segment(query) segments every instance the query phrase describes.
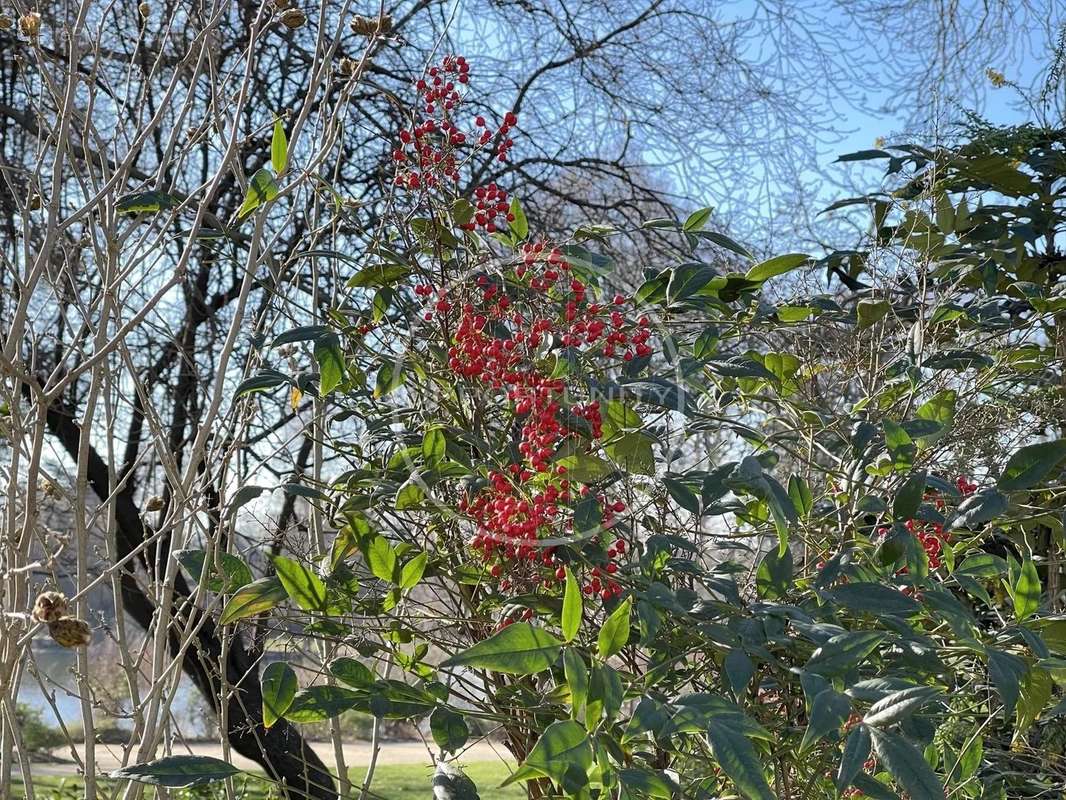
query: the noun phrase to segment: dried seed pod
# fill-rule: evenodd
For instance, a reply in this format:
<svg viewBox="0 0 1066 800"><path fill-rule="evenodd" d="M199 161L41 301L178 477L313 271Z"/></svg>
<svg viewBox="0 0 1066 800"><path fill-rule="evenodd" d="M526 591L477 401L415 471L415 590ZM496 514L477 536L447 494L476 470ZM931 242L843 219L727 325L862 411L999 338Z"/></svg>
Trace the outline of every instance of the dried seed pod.
<svg viewBox="0 0 1066 800"><path fill-rule="evenodd" d="M47 591L40 594L37 598L31 613L32 617L39 622L51 623L55 622L65 615L69 605L67 597L62 592L52 591Z"/></svg>
<svg viewBox="0 0 1066 800"><path fill-rule="evenodd" d="M164 506L163 498L157 495L148 499L145 504L145 510L148 512L155 512L161 510Z"/></svg>
<svg viewBox="0 0 1066 800"><path fill-rule="evenodd" d="M349 25L355 34L365 36L371 36L380 33L387 33L392 30L393 22L391 15L386 14L379 17L368 17L360 15L355 15Z"/></svg>
<svg viewBox="0 0 1066 800"><path fill-rule="evenodd" d="M40 33L41 23L41 18L39 13L35 11L24 14L19 20L20 29L23 35L31 39L36 39Z"/></svg>
<svg viewBox="0 0 1066 800"><path fill-rule="evenodd" d="M274 0L274 5L277 10L282 10L286 8L289 4L288 0Z"/></svg>
<svg viewBox="0 0 1066 800"><path fill-rule="evenodd" d="M138 6L138 10L140 14L143 19L147 19L149 17L151 9L149 3L145 2L141 2Z"/></svg>
<svg viewBox="0 0 1066 800"><path fill-rule="evenodd" d="M5 15L0 13L0 30L7 30L13 27L13 20Z"/></svg>
<svg viewBox="0 0 1066 800"><path fill-rule="evenodd" d="M89 624L83 620L68 616L64 616L49 624L49 631L55 641L63 647L71 648L90 644L92 638Z"/></svg>
<svg viewBox="0 0 1066 800"><path fill-rule="evenodd" d="M338 68L341 75L348 77L352 76L354 74L357 64L356 60L346 57L341 57Z"/></svg>
<svg viewBox="0 0 1066 800"><path fill-rule="evenodd" d="M280 14L280 21L287 27L291 29L297 29L306 24L307 20L306 14L301 10L297 8L289 8Z"/></svg>

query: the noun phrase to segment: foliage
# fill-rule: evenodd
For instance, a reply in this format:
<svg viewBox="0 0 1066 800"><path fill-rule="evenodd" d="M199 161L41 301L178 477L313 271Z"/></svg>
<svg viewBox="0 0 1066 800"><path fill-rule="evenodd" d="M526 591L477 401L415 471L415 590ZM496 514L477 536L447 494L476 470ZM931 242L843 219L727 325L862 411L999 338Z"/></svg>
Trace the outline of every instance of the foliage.
<svg viewBox="0 0 1066 800"><path fill-rule="evenodd" d="M520 203L492 183L460 198L450 187L458 168L461 60L448 56L428 74L421 120L396 134L396 202L325 329L282 332L320 372L299 386L330 410L329 445L349 459L347 471L304 487L306 498L329 512L338 530L321 551L273 557L276 574L233 590L220 620L240 626L273 609L298 616L303 631L332 644L322 675L274 710L297 724L320 721L354 709L384 719L429 719L442 756L467 740L462 718L493 723L520 765L508 783L525 782L530 797L609 798L852 796L994 798L1038 796L1065 777L1060 748L1036 747L1049 719L1063 711L1060 685L1066 677L1066 617L1058 616L1066 422L1062 415L1066 260L1058 253L1065 157L1058 136L1027 141L1020 158L987 139L949 151L906 144L844 158L888 160L888 191L833 206L870 209L874 230L860 245L820 255L788 254L756 264L741 244L702 229L708 215L645 222L692 250L691 259L650 273L633 295L610 294L612 263L601 244L620 232L608 226L581 229L567 242L546 242L530 234ZM782 279L814 266L843 281L851 292L780 294ZM699 260L695 248L707 241L748 262L740 270ZM275 370L264 345L260 390L298 380ZM507 158L508 144L492 134L478 143Z"/></svg>

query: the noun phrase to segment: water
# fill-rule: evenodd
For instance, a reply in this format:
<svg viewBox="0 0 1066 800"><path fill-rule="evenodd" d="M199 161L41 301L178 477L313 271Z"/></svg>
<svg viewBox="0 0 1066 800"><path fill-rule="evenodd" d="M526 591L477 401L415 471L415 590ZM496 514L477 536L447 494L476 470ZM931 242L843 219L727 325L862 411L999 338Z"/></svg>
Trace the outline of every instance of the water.
<svg viewBox="0 0 1066 800"><path fill-rule="evenodd" d="M75 650L35 643L33 647L33 661L36 665L40 680L30 672L31 664L25 669L17 697L17 703L39 711L44 722L52 727L58 725L57 715L66 726L81 727L82 713L77 680L77 658ZM93 690L93 699L98 702L94 709L97 720L113 719L121 727L128 727L123 717L130 711L130 705L123 672L114 653L105 654L91 649L89 663L89 680ZM181 680L178 685L172 708L173 715L180 721L193 721L199 726L205 722L204 704L193 684L187 680ZM44 691L53 697L51 704Z"/></svg>

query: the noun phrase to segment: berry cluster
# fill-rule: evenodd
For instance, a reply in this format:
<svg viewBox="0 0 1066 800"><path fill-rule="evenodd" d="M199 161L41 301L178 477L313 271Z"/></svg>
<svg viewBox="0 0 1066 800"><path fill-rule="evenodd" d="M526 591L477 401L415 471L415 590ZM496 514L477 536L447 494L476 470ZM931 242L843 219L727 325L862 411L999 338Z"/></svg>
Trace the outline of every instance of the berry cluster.
<svg viewBox="0 0 1066 800"><path fill-rule="evenodd" d="M446 180L456 183L461 179L459 169L463 158L462 149L468 142L468 133L461 130L456 121L463 104L463 96L457 87L469 82L469 64L463 56L448 55L437 65L431 67L415 85L419 98L419 110L424 115L420 122L398 132L399 144L393 149L393 161L398 165L394 182L396 186L412 190L436 188ZM499 161L506 161L514 141L507 135L518 122L514 112L508 112L495 134L481 115L475 119L475 129L469 135L477 147L485 147L496 139L494 154Z"/></svg>
<svg viewBox="0 0 1066 800"><path fill-rule="evenodd" d="M583 452L604 436L601 402L580 394L584 385L552 374L555 357L563 347L573 355L609 368L652 354L650 321L628 313L628 298L618 294L608 302L596 302L559 247L541 241L522 244L513 262L496 274L485 272L446 289L422 282L414 290L427 321L438 321L440 333L447 337L447 368L460 380L492 395L490 402L506 404L512 413L517 442L513 458L490 473L486 485L460 498L457 509L474 524L471 548L504 593L516 594L557 587L571 569L585 594L606 601L623 594L617 575L629 547L621 537L599 545L601 535L615 527L627 504L570 477L559 453ZM484 147L495 141L494 156L505 161L513 143L508 136L518 118L509 111L495 133L480 115L474 121L476 132L466 136L454 124L464 99L454 84L465 83L470 70L464 58L448 57L416 85L426 117L411 129L402 131L394 157L400 168L395 183L408 188L440 186L445 178L457 181L462 146ZM459 226L465 230L492 233L513 220L508 193L493 182L473 190L473 216ZM601 523L579 561L561 537L574 530L574 505L579 502L596 505ZM515 621L519 616L506 614L502 625ZM534 615L528 608L519 615L527 619Z"/></svg>
<svg viewBox="0 0 1066 800"><path fill-rule="evenodd" d="M506 191L498 188L495 183L491 183L487 186L476 188L474 194L474 206L476 210L472 219L468 222L460 225L464 230L473 231L480 228L491 234L495 232L500 227L498 223L502 219L509 223L514 221L515 217L509 210Z"/></svg>

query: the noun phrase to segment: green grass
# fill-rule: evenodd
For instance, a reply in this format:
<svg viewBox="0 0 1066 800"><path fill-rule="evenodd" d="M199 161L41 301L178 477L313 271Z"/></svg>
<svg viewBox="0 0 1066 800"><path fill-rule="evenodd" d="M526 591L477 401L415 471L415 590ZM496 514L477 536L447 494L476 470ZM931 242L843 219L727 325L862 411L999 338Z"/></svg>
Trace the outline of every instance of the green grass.
<svg viewBox="0 0 1066 800"><path fill-rule="evenodd" d="M389 765L376 768L372 789L374 800L425 800L431 796L431 783L432 769L418 765ZM498 762L478 762L463 766L466 773L477 785L481 796L485 800L525 800L526 794L522 785L497 788L509 773L505 765ZM65 778L40 776L33 780L36 800L79 800L83 796L81 778ZM241 800L270 800L275 797L268 782L254 777L237 779L237 797ZM193 790L171 791L171 800L222 800L225 796L219 786L209 786ZM13 798L26 798L23 782L16 779L13 788ZM359 787L365 774L365 769L352 769L353 786ZM101 781L102 786L110 786L112 781ZM149 790L144 797L154 797Z"/></svg>

